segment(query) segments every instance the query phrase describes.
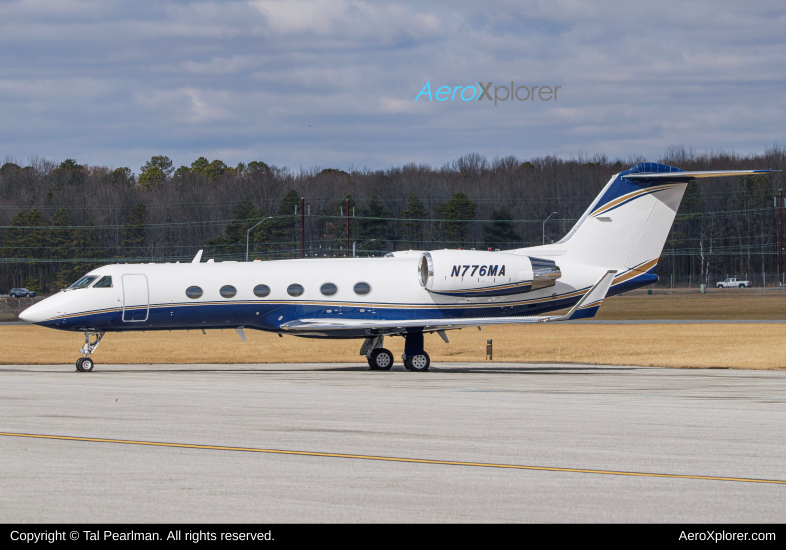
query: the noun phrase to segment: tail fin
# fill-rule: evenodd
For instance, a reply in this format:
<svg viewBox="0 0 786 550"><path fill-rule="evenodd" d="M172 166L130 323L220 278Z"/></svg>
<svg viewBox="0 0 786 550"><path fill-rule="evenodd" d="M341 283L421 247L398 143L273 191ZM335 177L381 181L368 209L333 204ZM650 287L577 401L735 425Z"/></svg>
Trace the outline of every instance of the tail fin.
<svg viewBox="0 0 786 550"><path fill-rule="evenodd" d="M621 274L613 284L619 284L630 272L631 278L652 271L656 265L677 212L688 182L696 178L715 177L771 172L766 170L691 172L658 163L639 163L628 170L614 175L591 205L567 235L555 245L564 250L564 261L571 263L617 269Z"/></svg>

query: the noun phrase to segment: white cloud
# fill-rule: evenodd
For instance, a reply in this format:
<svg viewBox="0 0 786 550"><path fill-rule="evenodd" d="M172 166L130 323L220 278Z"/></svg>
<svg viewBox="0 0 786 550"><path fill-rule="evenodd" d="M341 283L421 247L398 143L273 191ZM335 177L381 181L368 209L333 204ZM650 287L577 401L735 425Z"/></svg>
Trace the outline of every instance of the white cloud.
<svg viewBox="0 0 786 550"><path fill-rule="evenodd" d="M408 6L390 2L377 2L371 3L358 0L253 0L249 3L257 8L265 17L272 32L279 34L294 34L313 33L338 39L351 41L361 37L373 37L381 43L391 39L396 36L406 36L412 38L422 38L434 34L443 29L442 17L434 13L415 10Z"/></svg>
<svg viewBox="0 0 786 550"><path fill-rule="evenodd" d="M137 166L146 160L133 155L168 154L186 165L199 155L216 154L229 164L252 158L286 166L353 164L380 167L414 161L438 164L474 149L489 155L571 154L580 151L656 155L670 144L749 151L783 140L786 106L782 91L786 80L786 6L769 0L753 3L719 0L645 2L556 0L485 2L458 0L411 3L359 0L97 2L90 0L0 1L0 116L5 132L0 138L0 152L22 158L37 154L104 164ZM558 103L512 105L413 102L423 85L467 85L479 80L534 85L562 85Z"/></svg>

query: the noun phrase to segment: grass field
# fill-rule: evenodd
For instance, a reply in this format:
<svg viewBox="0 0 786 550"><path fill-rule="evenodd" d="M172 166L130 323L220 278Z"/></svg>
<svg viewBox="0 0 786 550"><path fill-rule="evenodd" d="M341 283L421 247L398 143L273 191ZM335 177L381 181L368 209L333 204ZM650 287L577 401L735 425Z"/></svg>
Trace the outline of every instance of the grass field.
<svg viewBox="0 0 786 550"><path fill-rule="evenodd" d="M592 325L539 325L503 326L449 331L450 344L446 344L436 335L426 335L426 348L433 361L485 361L486 338L493 339L494 361L620 364L677 367L719 367L753 369L786 369L786 324ZM358 355L361 340L325 340L297 338L246 330L248 341L243 344L235 330L212 330L205 335L198 331L130 333L108 333L93 356L97 363L274 363L297 362L363 362L364 358ZM0 336L5 343L2 364L72 364L79 356L77 352L83 342L83 335L30 326L0 326ZM385 344L398 359L403 351L403 338L386 338Z"/></svg>
<svg viewBox="0 0 786 550"><path fill-rule="evenodd" d="M539 324L487 327L481 332L474 328L447 332L451 344L446 344L436 335L426 335L426 348L434 362L453 361L485 361L486 338L493 339L494 361L623 364L675 367L717 367L751 369L786 369L786 324L588 325ZM248 342L243 344L235 330L209 330L206 336L199 331L128 333L108 333L93 356L97 363L251 363L330 362L361 363L366 360L357 354L362 341L305 339L247 330ZM598 319L720 319L759 320L786 319L786 295L774 292L767 295L738 293L618 296L607 299L599 311ZM2 364L72 364L76 359L84 336L34 326L0 325L3 348ZM403 351L403 338L387 338L385 344L398 359Z"/></svg>
<svg viewBox="0 0 786 550"><path fill-rule="evenodd" d="M786 320L786 294L776 290L765 294L748 292L743 289L730 289L729 291L717 290L705 295L698 294L676 293L672 295L664 295L628 294L607 298L599 310L597 319L615 320L638 319L650 320L654 319L733 320Z"/></svg>

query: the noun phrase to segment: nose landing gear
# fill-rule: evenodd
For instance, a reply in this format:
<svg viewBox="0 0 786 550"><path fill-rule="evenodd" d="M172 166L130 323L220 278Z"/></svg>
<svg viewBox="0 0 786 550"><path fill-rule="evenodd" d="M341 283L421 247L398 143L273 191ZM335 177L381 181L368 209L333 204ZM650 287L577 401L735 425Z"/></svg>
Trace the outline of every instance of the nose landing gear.
<svg viewBox="0 0 786 550"><path fill-rule="evenodd" d="M76 370L79 372L91 372L95 365L92 359L86 356L89 354L93 353L98 346L105 333L103 332L91 332L85 331L85 343L80 352L85 357L79 358L76 362ZM95 341L90 342L90 337L95 335Z"/></svg>
<svg viewBox="0 0 786 550"><path fill-rule="evenodd" d="M79 372L92 372L94 365L92 359L85 357L87 358L79 358L76 362L76 370Z"/></svg>

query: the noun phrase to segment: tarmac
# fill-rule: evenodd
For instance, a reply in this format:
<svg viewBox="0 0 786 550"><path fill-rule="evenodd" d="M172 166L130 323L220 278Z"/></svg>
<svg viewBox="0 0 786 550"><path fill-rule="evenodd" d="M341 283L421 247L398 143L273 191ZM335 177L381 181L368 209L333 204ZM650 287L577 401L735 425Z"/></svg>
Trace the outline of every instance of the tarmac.
<svg viewBox="0 0 786 550"><path fill-rule="evenodd" d="M398 364L389 372L370 371L358 365L316 364L214 365L98 365L93 373L75 373L73 365L0 365L0 516L4 522L709 522L782 522L786 508L786 372L511 363L438 363L428 373L409 373Z"/></svg>

